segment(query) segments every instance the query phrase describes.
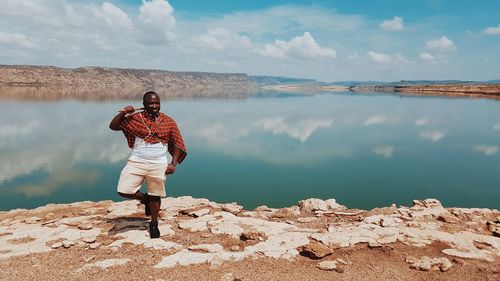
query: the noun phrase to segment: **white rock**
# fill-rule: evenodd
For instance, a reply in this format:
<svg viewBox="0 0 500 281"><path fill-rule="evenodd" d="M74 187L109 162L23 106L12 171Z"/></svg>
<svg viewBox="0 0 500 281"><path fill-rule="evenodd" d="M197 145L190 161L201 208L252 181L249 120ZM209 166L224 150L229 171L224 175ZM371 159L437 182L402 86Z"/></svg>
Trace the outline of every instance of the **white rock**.
<svg viewBox="0 0 500 281"><path fill-rule="evenodd" d="M328 209L333 210L346 210L347 208L346 206L339 204L336 201L336 199L329 199L325 201L326 204Z"/></svg>
<svg viewBox="0 0 500 281"><path fill-rule="evenodd" d="M244 208L241 206L236 204L230 203L226 204L221 205L223 211L229 212L233 214L237 214Z"/></svg>
<svg viewBox="0 0 500 281"><path fill-rule="evenodd" d="M326 211L328 210L328 206L325 201L317 198L310 198L308 199L299 201L298 205L299 205L301 211L305 212L320 211Z"/></svg>
<svg viewBox="0 0 500 281"><path fill-rule="evenodd" d="M194 251L202 252L207 253L215 253L220 252L224 250L223 246L219 244L202 244L198 245L193 245L188 247L189 250Z"/></svg>
<svg viewBox="0 0 500 281"><path fill-rule="evenodd" d="M207 222L214 221L217 219L212 215L204 215L206 216L198 217L199 218L188 220L178 222L179 228L188 230L192 232L208 230L207 226Z"/></svg>
<svg viewBox="0 0 500 281"><path fill-rule="evenodd" d="M335 270L337 267L336 261L322 261L317 264L317 267L322 270L326 270L328 271Z"/></svg>
<svg viewBox="0 0 500 281"><path fill-rule="evenodd" d="M125 264L131 261L132 260L127 258L125 259L108 259L99 261L94 263L94 266L99 267L103 269L114 266L117 266Z"/></svg>
<svg viewBox="0 0 500 281"><path fill-rule="evenodd" d="M65 240L62 243L63 247L66 248L70 248L71 246L75 245L75 241Z"/></svg>
<svg viewBox="0 0 500 281"><path fill-rule="evenodd" d="M83 237L82 240L83 242L87 243L91 244L89 243L94 243L96 241L96 237L94 236L89 236L87 237Z"/></svg>
<svg viewBox="0 0 500 281"><path fill-rule="evenodd" d="M398 217L384 216L381 221L381 226L386 227L395 227L403 224L403 221L399 218Z"/></svg>
<svg viewBox="0 0 500 281"><path fill-rule="evenodd" d="M89 245L89 248L93 250L96 249L98 249L101 245L101 243L96 243L98 242L94 243L93 243Z"/></svg>
<svg viewBox="0 0 500 281"><path fill-rule="evenodd" d="M51 245L52 250L53 249L57 249L61 247L62 246L64 245L60 242L57 242Z"/></svg>
<svg viewBox="0 0 500 281"><path fill-rule="evenodd" d="M196 211L189 212L188 215L196 218L199 217L206 215L210 213L210 209L206 208L203 208L205 209L201 209Z"/></svg>
<svg viewBox="0 0 500 281"><path fill-rule="evenodd" d="M310 223L318 220L318 218L314 217L299 217L301 218L297 218L297 222L302 223Z"/></svg>
<svg viewBox="0 0 500 281"><path fill-rule="evenodd" d="M33 216L35 217L30 217L24 220L26 222L24 223L31 224L35 224L41 221L41 218L37 217Z"/></svg>

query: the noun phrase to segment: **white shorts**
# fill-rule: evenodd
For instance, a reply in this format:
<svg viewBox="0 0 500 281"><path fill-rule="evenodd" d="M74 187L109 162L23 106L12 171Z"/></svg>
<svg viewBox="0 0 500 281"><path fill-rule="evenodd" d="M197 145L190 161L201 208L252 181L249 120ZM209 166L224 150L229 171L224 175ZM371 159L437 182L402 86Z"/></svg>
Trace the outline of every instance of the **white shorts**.
<svg viewBox="0 0 500 281"><path fill-rule="evenodd" d="M117 191L126 194L135 194L140 188L145 178L147 185L147 195L166 197L165 185L166 179L165 172L168 166L168 163L160 164L154 164L143 161L129 160L121 172L119 181L118 182Z"/></svg>

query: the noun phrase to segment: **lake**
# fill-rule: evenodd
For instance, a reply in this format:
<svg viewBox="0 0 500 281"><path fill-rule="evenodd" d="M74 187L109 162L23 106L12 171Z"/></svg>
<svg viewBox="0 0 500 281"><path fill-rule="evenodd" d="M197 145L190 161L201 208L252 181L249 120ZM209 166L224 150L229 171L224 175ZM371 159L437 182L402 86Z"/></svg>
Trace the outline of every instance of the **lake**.
<svg viewBox="0 0 500 281"><path fill-rule="evenodd" d="M446 206L500 208L500 102L494 100L399 96L386 94L323 93L298 95L294 94L259 95L245 99L203 99L162 101L162 110L177 121L187 145L188 157L168 179L167 192L169 196L191 195L219 202L237 202L249 210L260 205L275 207L290 206L305 198L332 198L349 207L367 209L391 204L410 205L413 199L438 198ZM69 100L44 102L1 99L0 104L0 191L0 209L31 208L49 203L64 203L88 200L122 200L115 192L118 178L129 154L123 133L111 131L107 126L117 111L127 105L142 106L139 100L94 102Z"/></svg>

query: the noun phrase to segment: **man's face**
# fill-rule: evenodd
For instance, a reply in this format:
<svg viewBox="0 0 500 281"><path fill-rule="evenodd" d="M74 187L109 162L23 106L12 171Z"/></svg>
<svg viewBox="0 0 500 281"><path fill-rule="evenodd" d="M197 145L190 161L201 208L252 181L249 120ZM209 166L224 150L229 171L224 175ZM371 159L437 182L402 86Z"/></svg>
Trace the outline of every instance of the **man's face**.
<svg viewBox="0 0 500 281"><path fill-rule="evenodd" d="M146 112L150 114L151 115L156 116L159 114L160 110L160 99L158 95L148 95L143 102L144 107Z"/></svg>

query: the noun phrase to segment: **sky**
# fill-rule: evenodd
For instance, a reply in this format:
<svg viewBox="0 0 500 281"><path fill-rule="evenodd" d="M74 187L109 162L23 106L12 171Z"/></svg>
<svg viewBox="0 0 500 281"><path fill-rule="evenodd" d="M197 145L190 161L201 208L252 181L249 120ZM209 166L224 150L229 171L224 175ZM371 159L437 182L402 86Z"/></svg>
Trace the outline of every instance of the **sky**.
<svg viewBox="0 0 500 281"><path fill-rule="evenodd" d="M266 75L316 79L325 82L358 80L396 81L403 80L441 80L445 79L480 80L500 79L500 0L414 0L410 1L392 0L307 1L259 0L246 1L198 0L73 0L0 0L0 64L48 65L71 68L90 66L232 73L246 73L250 75Z"/></svg>

